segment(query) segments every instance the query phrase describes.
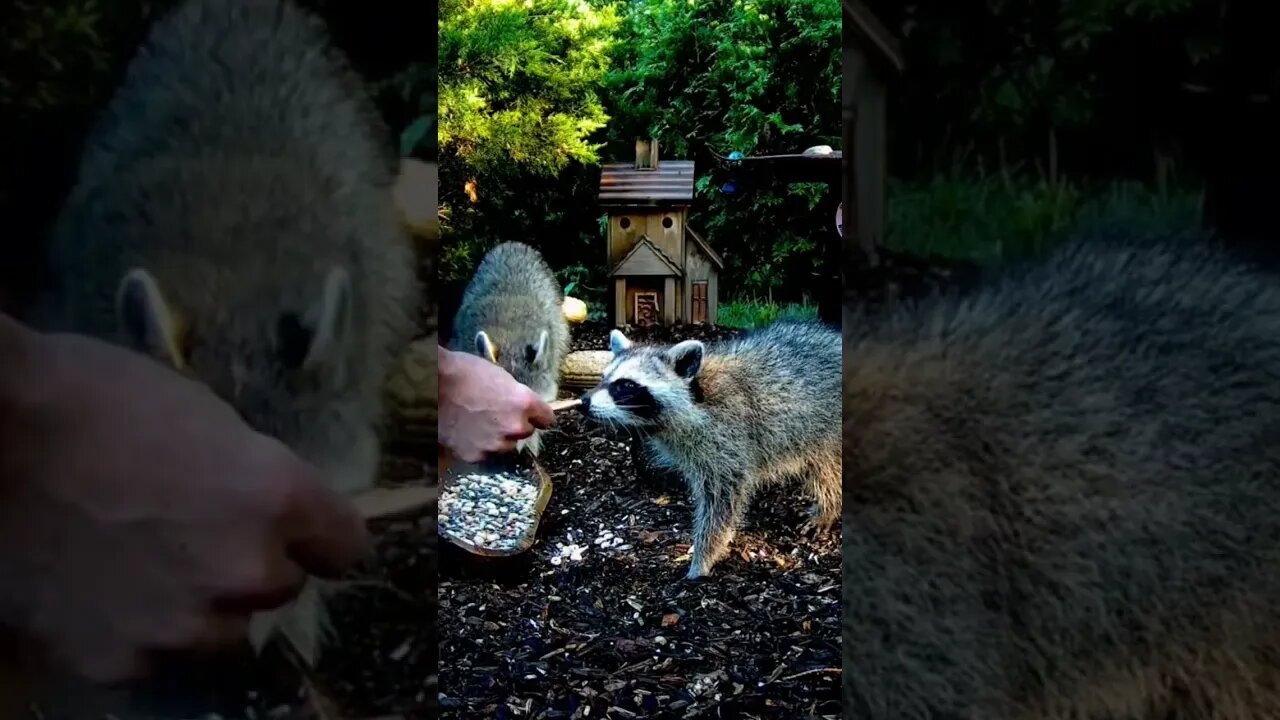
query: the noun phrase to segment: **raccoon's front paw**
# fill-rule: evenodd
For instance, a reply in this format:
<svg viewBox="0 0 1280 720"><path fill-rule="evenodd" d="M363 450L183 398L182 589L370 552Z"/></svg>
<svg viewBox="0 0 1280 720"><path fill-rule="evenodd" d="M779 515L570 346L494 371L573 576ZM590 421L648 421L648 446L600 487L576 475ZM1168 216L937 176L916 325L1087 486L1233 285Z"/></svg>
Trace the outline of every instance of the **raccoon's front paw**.
<svg viewBox="0 0 1280 720"><path fill-rule="evenodd" d="M712 568L715 563L715 559L707 553L697 549L695 549L690 552L691 557L691 561L689 569L686 575L686 579L694 580L711 575Z"/></svg>
<svg viewBox="0 0 1280 720"><path fill-rule="evenodd" d="M711 573L711 568L701 563L692 563L689 569L685 576L687 580L696 580L703 577L709 576Z"/></svg>

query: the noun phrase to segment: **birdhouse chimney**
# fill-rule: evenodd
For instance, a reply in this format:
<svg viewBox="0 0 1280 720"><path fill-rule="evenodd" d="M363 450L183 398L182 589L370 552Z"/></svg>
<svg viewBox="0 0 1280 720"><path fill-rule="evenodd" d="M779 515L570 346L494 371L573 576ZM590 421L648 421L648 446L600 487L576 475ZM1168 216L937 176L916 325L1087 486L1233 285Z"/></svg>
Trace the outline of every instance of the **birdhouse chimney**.
<svg viewBox="0 0 1280 720"><path fill-rule="evenodd" d="M635 143L636 151L636 162L635 166L637 170L656 170L658 167L659 159L658 155L659 151L657 138L637 138Z"/></svg>

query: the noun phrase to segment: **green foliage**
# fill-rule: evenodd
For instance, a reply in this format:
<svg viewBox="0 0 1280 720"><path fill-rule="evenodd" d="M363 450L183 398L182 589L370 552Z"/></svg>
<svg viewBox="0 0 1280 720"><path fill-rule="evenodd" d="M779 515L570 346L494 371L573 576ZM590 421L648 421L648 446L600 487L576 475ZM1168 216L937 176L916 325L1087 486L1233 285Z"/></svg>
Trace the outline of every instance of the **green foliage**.
<svg viewBox="0 0 1280 720"><path fill-rule="evenodd" d="M780 320L815 320L817 316L817 308L811 305L797 304L788 304L782 305L755 300L742 300L719 305L717 324L727 327L747 329L752 329L765 326Z"/></svg>
<svg viewBox="0 0 1280 720"><path fill-rule="evenodd" d="M501 240L518 239L539 247L553 267L579 267L575 293L588 301L606 298L603 218L595 202L600 161L631 161L636 136L658 136L663 159L694 159L698 174L691 223L727 261L721 286L733 291L761 294L804 285L817 263L815 240L831 233L836 199L828 186L767 184L731 198L718 190L726 179L719 159L734 149L749 154L796 152L814 144L840 145L840 3L835 0L718 0L711 2L660 0L513 3L454 0L441 5L440 95L442 204L447 206L445 274L451 281L466 278L487 249ZM474 178L479 199L474 206L464 192L464 184Z"/></svg>
<svg viewBox="0 0 1280 720"><path fill-rule="evenodd" d="M900 145L892 163L896 174L924 175L936 171L936 165L920 164L920 158L944 159L975 145L982 156L1058 166L1100 174L1148 170L1152 150L1171 151L1185 128L1172 104L1183 100L1181 84L1206 80L1221 54L1221 4L1184 0L916 0L867 0L869 6L902 38L908 62L907 77L893 88L891 124L901 140L910 139L911 147ZM1097 140L1112 140L1120 151L1099 163ZM1114 137L1129 132L1127 144Z"/></svg>
<svg viewBox="0 0 1280 720"><path fill-rule="evenodd" d="M502 0L452 0L441 3L439 13L439 145L443 153L461 160L473 174L493 176L506 174L519 177L521 172L554 177L571 162L594 163L598 147L588 139L608 121L598 95L618 21L613 7L594 8L580 0L529 0L521 3Z"/></svg>
<svg viewBox="0 0 1280 720"><path fill-rule="evenodd" d="M1117 182L1091 189L1072 183L991 176L956 171L921 182L894 183L890 196L887 247L906 252L989 263L1042 252L1068 232L1106 224L1165 230L1198 226L1200 219L1200 193L1187 191L1161 192L1134 182Z"/></svg>
<svg viewBox="0 0 1280 720"><path fill-rule="evenodd" d="M410 156L433 160L438 159L438 145L436 141L437 123L437 67L434 63L422 62L411 64L402 71L372 86L376 98L392 97L409 105L415 117L399 134L399 149L402 156Z"/></svg>
<svg viewBox="0 0 1280 720"><path fill-rule="evenodd" d="M680 156L697 150L698 143L746 153L777 147L782 136L796 135L827 138L839 144L839 118L841 11L837 0L713 0L709 2L674 2L670 0L633 0L626 21L630 41L620 44L620 56L610 84L617 94L616 131L624 140L634 135L657 135L666 141L670 152Z"/></svg>
<svg viewBox="0 0 1280 720"><path fill-rule="evenodd" d="M171 3L167 0L154 1L140 0L125 3L102 0L16 0L0 10L0 25L6 28L0 48L0 115L13 122L37 122L45 113L92 107L107 91L118 62L131 54L137 28Z"/></svg>
<svg viewBox="0 0 1280 720"><path fill-rule="evenodd" d="M618 9L608 3L595 6L579 0L445 0L439 9L439 144L444 243L440 273L444 281L465 281L488 249L504 240L521 240L541 249L553 267L584 266L584 258L603 260L603 244L597 226L597 213L585 214L581 209L593 207L598 173L598 135L609 119L601 97L619 22Z"/></svg>
<svg viewBox="0 0 1280 720"><path fill-rule="evenodd" d="M596 307L605 307L610 299L606 284L600 281L593 269L581 263L574 263L557 271L558 280L563 284L563 291L565 295L572 295L587 304L589 308Z"/></svg>
<svg viewBox="0 0 1280 720"><path fill-rule="evenodd" d="M1079 209L1075 217L1076 226L1083 229L1110 224L1128 227L1142 227L1154 232L1169 232L1202 226L1203 192L1198 190L1158 191L1133 181L1115 182L1108 188L1088 198Z"/></svg>
<svg viewBox="0 0 1280 720"><path fill-rule="evenodd" d="M658 136L664 157L694 158L698 168L697 199L690 221L726 259L725 287L735 292L763 294L771 290L799 288L808 281L819 260L816 241L831 233L838 190L819 184L764 183L738 196L726 196L718 190L726 179L718 159L736 150L746 155L794 153L814 144L840 145L841 4L836 0L715 0L708 2L633 0L626 16L627 42L620 42L616 70L609 76L612 146L624 159L634 136ZM819 212L825 202L831 212Z"/></svg>

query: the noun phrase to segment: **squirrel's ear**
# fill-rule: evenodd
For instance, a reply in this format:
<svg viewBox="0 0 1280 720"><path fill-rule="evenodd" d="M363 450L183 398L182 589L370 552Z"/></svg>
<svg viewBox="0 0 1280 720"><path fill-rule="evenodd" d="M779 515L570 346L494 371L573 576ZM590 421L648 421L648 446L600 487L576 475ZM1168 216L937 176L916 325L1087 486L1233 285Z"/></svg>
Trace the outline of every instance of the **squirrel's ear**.
<svg viewBox="0 0 1280 720"><path fill-rule="evenodd" d="M127 345L135 350L153 357L177 369L185 368L185 356L181 341L184 325L181 319L166 300L157 280L148 270L134 267L123 276L117 289L115 304L118 325Z"/></svg>
<svg viewBox="0 0 1280 720"><path fill-rule="evenodd" d="M344 267L334 265L328 272L319 298L307 315L306 324L311 331L310 343L302 365L303 369L312 369L323 363L341 358L341 350L348 341L352 323L352 291L350 275Z"/></svg>
<svg viewBox="0 0 1280 720"><path fill-rule="evenodd" d="M526 346L526 360L530 366L540 366L540 362L546 358L546 352L549 341L549 334L547 330L542 330L540 334L537 343Z"/></svg>
<svg viewBox="0 0 1280 720"><path fill-rule="evenodd" d="M475 339L476 349L477 354L495 364L498 363L496 346L495 345L485 331L482 330L477 332Z"/></svg>

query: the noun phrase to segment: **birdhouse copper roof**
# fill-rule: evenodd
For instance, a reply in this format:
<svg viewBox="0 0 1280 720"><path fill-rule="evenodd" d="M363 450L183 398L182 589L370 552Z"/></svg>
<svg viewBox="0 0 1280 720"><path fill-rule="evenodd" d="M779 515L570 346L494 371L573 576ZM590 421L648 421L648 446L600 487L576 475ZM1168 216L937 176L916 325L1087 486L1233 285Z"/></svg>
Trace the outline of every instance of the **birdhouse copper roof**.
<svg viewBox="0 0 1280 720"><path fill-rule="evenodd" d="M635 163L613 163L603 165L598 200L603 207L652 207L690 204L694 198L694 161L661 160L656 169L636 169Z"/></svg>

